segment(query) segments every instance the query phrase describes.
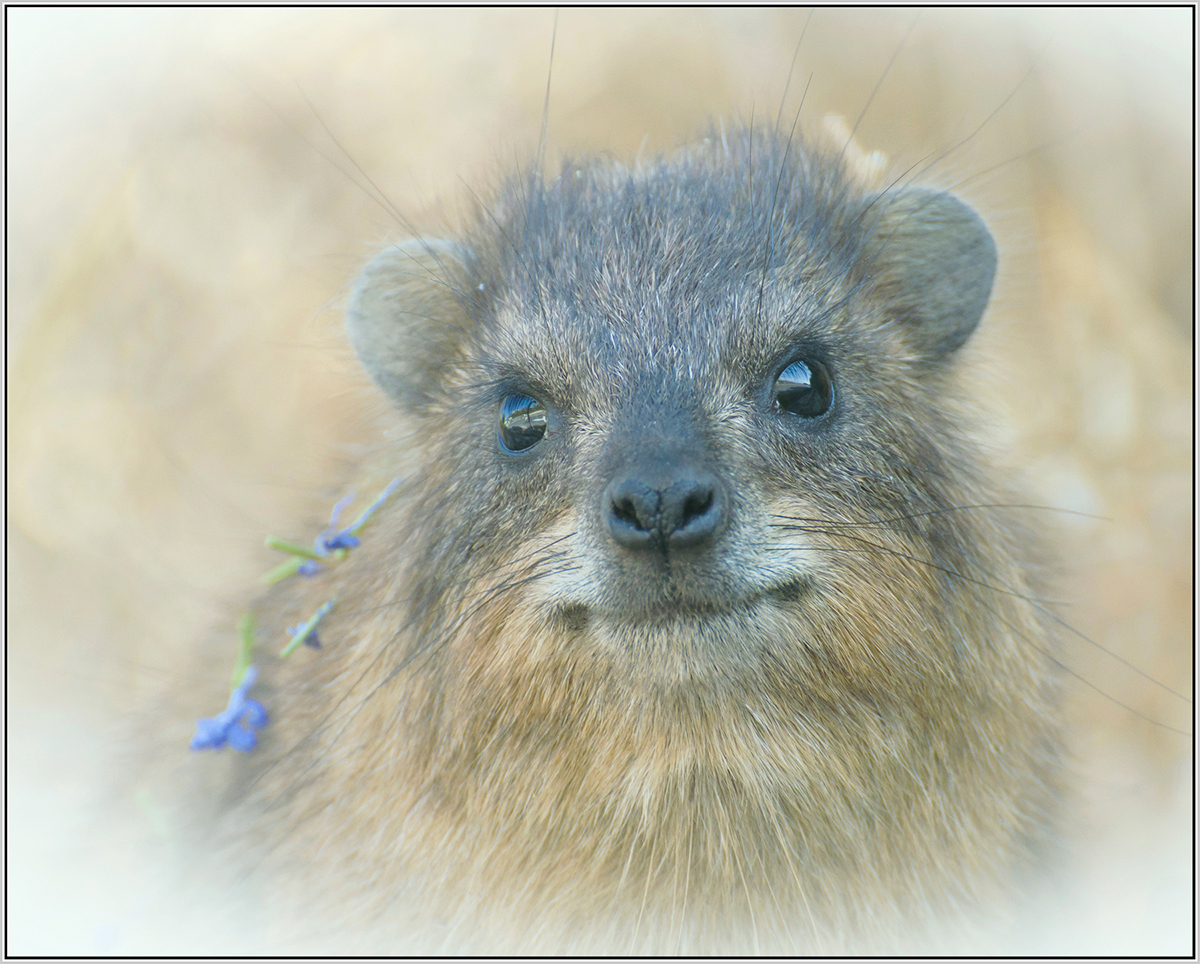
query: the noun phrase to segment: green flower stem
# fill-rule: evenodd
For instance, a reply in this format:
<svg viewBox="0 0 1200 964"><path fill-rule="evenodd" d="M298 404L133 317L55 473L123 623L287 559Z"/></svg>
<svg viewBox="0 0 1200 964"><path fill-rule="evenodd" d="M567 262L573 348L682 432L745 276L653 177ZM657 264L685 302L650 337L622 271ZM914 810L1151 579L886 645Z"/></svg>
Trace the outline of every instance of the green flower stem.
<svg viewBox="0 0 1200 964"><path fill-rule="evenodd" d="M337 601L336 597L324 603L309 620L300 626L291 640L280 652L280 657L284 658L288 656L303 643L306 637L315 630L317 626L333 607Z"/></svg>
<svg viewBox="0 0 1200 964"><path fill-rule="evenodd" d="M324 557L309 548L270 536L265 539L265 545L269 548L280 550L291 555L323 562Z"/></svg>
<svg viewBox="0 0 1200 964"><path fill-rule="evenodd" d="M251 664L254 641L255 622L252 612L246 612L241 618L238 625L240 640L239 650L233 674L231 690L236 690L240 684L247 668Z"/></svg>
<svg viewBox="0 0 1200 964"><path fill-rule="evenodd" d="M262 582L269 587L296 573L299 567L304 561L300 556L294 556L293 557L277 566L262 576Z"/></svg>

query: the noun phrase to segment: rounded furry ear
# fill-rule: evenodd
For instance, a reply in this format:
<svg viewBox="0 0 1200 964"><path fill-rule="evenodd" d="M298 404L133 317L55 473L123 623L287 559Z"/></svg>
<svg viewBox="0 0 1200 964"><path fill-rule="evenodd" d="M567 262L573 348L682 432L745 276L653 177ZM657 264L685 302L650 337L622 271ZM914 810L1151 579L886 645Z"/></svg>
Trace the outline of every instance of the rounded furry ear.
<svg viewBox="0 0 1200 964"><path fill-rule="evenodd" d="M979 323L991 293L997 264L997 250L991 234L976 212L950 193L924 189L908 190L891 199L885 196L876 200L886 207L872 228L871 248L876 285L890 304L899 306L899 316L915 347L929 360L941 359L964 344Z"/></svg>
<svg viewBox="0 0 1200 964"><path fill-rule="evenodd" d="M354 348L371 377L402 410L416 415L428 406L453 359L471 315L460 286L466 254L455 244L435 239L414 239L387 247L368 264L354 286L347 311L347 330Z"/></svg>

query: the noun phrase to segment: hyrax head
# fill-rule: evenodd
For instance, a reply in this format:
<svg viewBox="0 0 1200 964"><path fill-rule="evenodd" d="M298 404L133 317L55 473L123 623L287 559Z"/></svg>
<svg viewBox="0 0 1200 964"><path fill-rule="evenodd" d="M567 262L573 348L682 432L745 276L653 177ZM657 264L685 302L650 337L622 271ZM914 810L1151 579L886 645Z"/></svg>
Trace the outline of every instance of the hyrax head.
<svg viewBox="0 0 1200 964"><path fill-rule="evenodd" d="M882 526L903 553L943 558L962 542L935 512L959 499L972 469L959 448L949 393L950 356L976 328L989 296L997 260L991 235L976 214L949 193L898 187L871 193L854 184L838 162L763 132L745 131L733 139L716 137L671 158L629 169L602 159L567 164L552 183L535 176L513 179L460 241L415 240L387 248L367 267L353 294L348 329L365 366L410 423L426 476L419 517L425 537L423 566L484 589L491 573L522 601L506 610L652 662L687 649L692 663L741 661L772 642L782 624L806 638L805 613L877 576L863 607L937 592L921 574L893 573L895 558L861 546L862 526Z"/></svg>

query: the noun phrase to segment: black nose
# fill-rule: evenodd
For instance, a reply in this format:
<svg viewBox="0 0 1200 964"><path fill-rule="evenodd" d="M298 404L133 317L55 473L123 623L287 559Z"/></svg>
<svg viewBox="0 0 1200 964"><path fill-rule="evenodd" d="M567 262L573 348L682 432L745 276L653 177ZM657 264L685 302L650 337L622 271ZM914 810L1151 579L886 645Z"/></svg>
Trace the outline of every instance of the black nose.
<svg viewBox="0 0 1200 964"><path fill-rule="evenodd" d="M720 482L709 473L680 468L658 484L633 473L621 474L605 490L603 505L609 531L617 544L630 549L668 551L701 547L715 540L725 526L727 500Z"/></svg>

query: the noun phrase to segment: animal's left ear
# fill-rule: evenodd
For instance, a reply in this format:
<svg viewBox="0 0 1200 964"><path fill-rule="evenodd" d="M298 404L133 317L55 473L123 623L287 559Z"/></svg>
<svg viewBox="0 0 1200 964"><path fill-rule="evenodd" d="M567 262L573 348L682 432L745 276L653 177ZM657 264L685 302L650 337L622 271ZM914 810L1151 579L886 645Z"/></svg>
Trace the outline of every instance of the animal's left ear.
<svg viewBox="0 0 1200 964"><path fill-rule="evenodd" d="M461 343L473 324L469 302L459 285L466 252L453 243L434 239L418 238L387 246L366 266L351 295L346 318L347 330L355 350L369 374L402 411L416 416L425 413L441 388L446 373L459 353Z"/></svg>
<svg viewBox="0 0 1200 964"><path fill-rule="evenodd" d="M926 189L912 189L891 197L885 194L875 201L883 209L874 220L869 211L865 218L871 232L870 250L875 287L897 311L898 321L905 326L911 342L928 360L939 360L963 345L979 323L991 293L997 264L997 250L991 234L978 214L952 194Z"/></svg>

